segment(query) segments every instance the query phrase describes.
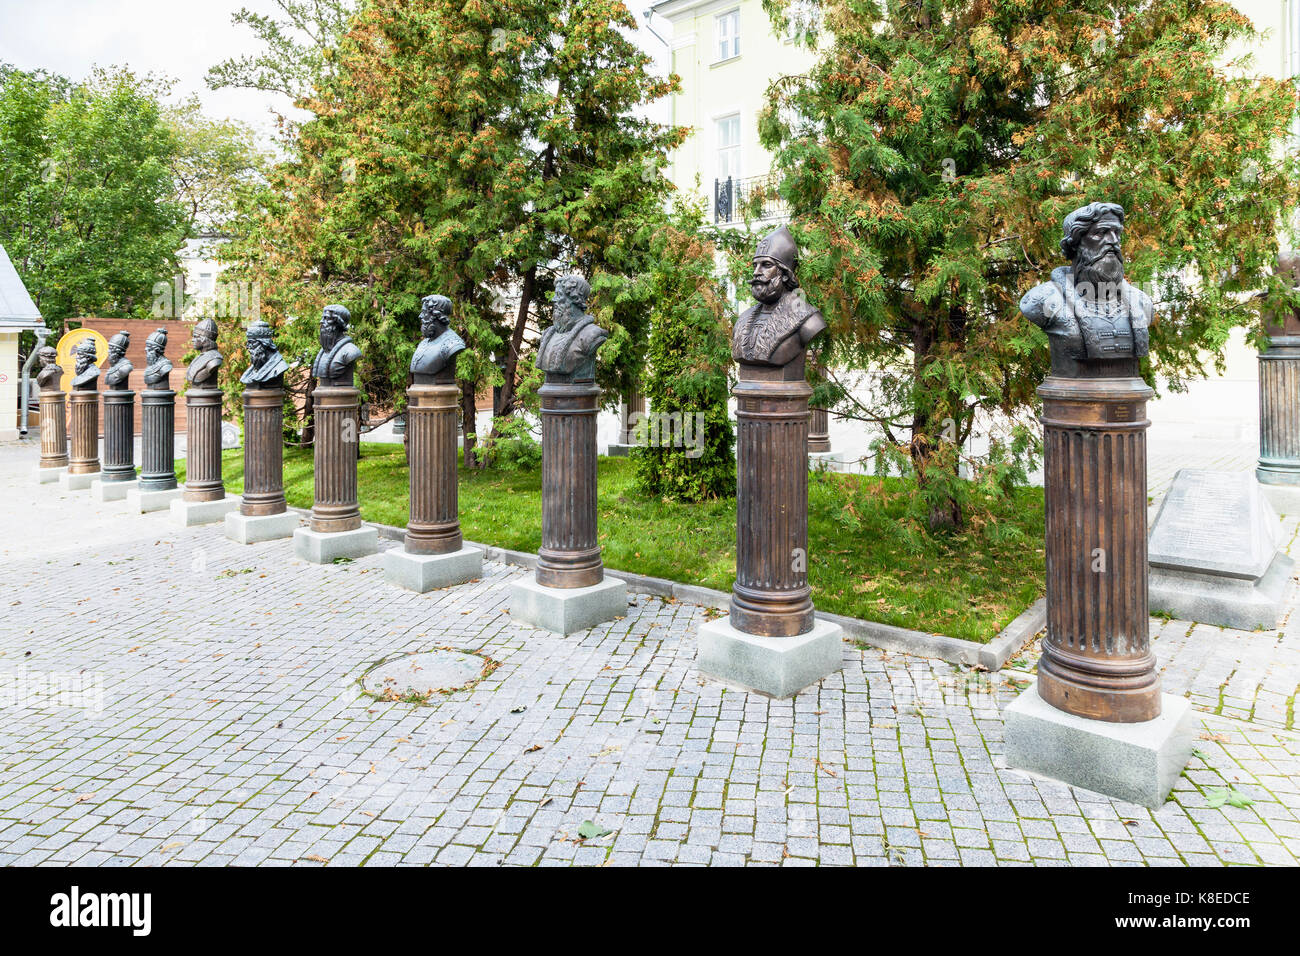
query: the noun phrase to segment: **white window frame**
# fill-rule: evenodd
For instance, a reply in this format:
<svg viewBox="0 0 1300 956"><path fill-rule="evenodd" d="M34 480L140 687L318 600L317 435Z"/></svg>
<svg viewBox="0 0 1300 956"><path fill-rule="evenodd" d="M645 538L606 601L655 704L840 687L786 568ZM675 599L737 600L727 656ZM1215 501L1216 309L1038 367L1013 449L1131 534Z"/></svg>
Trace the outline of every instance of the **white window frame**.
<svg viewBox="0 0 1300 956"><path fill-rule="evenodd" d="M742 113L738 108L713 116L714 138L714 153L715 179L722 180L728 177L721 175L721 158L724 148L734 157L734 168L730 178L738 181L743 175L743 134ZM722 141L722 123L735 120L736 142L724 147Z"/></svg>
<svg viewBox="0 0 1300 956"><path fill-rule="evenodd" d="M736 7L715 16L714 31L714 62L719 63L739 57L741 52L740 40L741 36L740 25L740 8Z"/></svg>

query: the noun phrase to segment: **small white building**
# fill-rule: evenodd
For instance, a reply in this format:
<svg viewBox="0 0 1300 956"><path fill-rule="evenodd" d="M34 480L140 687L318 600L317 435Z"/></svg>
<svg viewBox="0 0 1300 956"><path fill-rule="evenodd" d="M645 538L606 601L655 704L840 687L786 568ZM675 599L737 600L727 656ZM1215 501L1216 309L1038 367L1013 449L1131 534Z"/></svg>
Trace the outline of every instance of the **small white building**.
<svg viewBox="0 0 1300 956"><path fill-rule="evenodd" d="M45 325L40 313L4 249L0 245L0 441L12 441L20 436L20 406L22 371L18 360L20 334L24 331L45 330Z"/></svg>

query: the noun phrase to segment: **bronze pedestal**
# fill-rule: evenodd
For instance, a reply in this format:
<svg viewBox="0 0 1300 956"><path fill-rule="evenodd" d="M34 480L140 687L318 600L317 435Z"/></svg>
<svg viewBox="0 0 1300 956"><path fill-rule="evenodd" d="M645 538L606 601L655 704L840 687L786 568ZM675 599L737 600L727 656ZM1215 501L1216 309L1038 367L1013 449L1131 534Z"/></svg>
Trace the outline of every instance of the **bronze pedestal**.
<svg viewBox="0 0 1300 956"><path fill-rule="evenodd" d="M134 460L134 390L105 389L102 393L104 413L104 457L100 480L106 483L136 480Z"/></svg>
<svg viewBox="0 0 1300 956"><path fill-rule="evenodd" d="M186 478L183 500L189 502L222 500L225 496L221 468L221 417L222 393L219 388L192 388L186 393L187 420L187 447Z"/></svg>
<svg viewBox="0 0 1300 956"><path fill-rule="evenodd" d="M357 479L357 460L359 429L359 391L353 386L321 386L312 392L314 415L314 498L309 525L314 532L330 533L354 530L361 527Z"/></svg>
<svg viewBox="0 0 1300 956"><path fill-rule="evenodd" d="M1047 631L1038 671L1038 693L1044 701L1070 714L1106 721L1129 723L1151 720L1161 713L1160 681L1149 639L1148 600L1146 450L1146 403L1153 393L1139 378L1070 378L1053 375L1037 389L1043 403L1046 511Z"/></svg>
<svg viewBox="0 0 1300 956"><path fill-rule="evenodd" d="M541 402L543 470L542 485L542 540L535 580L540 585L555 588L578 588L599 584L603 579L603 566L597 536L597 493L596 438L600 389L591 381L566 382L549 372L545 383L539 391Z"/></svg>
<svg viewBox="0 0 1300 956"><path fill-rule="evenodd" d="M808 453L828 453L831 449L829 434L829 415L827 409L812 407L810 411L810 418L807 447Z"/></svg>
<svg viewBox="0 0 1300 956"><path fill-rule="evenodd" d="M163 491L176 489L177 481L174 465L175 391L168 389L145 390L141 393L142 431L142 466L139 481L140 491Z"/></svg>
<svg viewBox="0 0 1300 956"><path fill-rule="evenodd" d="M807 441L811 388L804 380L801 360L779 369L740 363L739 380L732 393L737 401L737 568L730 609L731 622L739 631L762 636L794 636L813 629L814 611L807 579Z"/></svg>
<svg viewBox="0 0 1300 956"><path fill-rule="evenodd" d="M284 388L248 389L243 392L244 426L244 486L239 512L248 517L281 514L287 511L283 480L283 404L285 393Z"/></svg>
<svg viewBox="0 0 1300 956"><path fill-rule="evenodd" d="M1256 475L1261 484L1300 486L1300 334L1278 334L1271 337L1269 348L1259 356L1260 455Z"/></svg>
<svg viewBox="0 0 1300 956"><path fill-rule="evenodd" d="M74 390L69 393L71 450L68 473L73 475L99 473L101 469L99 458L99 398L97 390Z"/></svg>
<svg viewBox="0 0 1300 956"><path fill-rule="evenodd" d="M409 519L404 541L406 553L432 555L452 553L462 549L462 537L458 516L457 438L459 402L459 390L455 384L417 384L408 389L407 432L409 463Z"/></svg>
<svg viewBox="0 0 1300 956"><path fill-rule="evenodd" d="M39 462L39 468L63 468L69 466L66 413L66 393L59 390L42 390L39 396L39 403L41 434L41 454Z"/></svg>

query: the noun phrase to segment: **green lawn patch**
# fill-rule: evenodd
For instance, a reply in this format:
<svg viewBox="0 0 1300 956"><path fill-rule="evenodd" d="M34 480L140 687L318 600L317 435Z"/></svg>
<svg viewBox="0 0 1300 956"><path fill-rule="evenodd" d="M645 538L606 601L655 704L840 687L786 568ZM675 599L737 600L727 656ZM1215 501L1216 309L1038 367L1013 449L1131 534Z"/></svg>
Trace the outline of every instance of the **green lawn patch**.
<svg viewBox="0 0 1300 956"><path fill-rule="evenodd" d="M974 528L960 535L906 534L908 485L905 479L814 473L809 484L809 577L816 606L821 610L986 643L1044 592L1043 490L1025 487L995 510L989 522L996 528ZM644 498L635 489L632 462L627 458L599 458L599 537L607 567L728 591L734 582L735 500L689 505ZM460 469L460 515L465 538L513 550L537 552L541 533L541 474ZM362 515L366 520L401 527L407 522L408 480L402 445L363 443L358 469ZM312 450L285 448L286 498L291 506L310 508L313 495ZM225 451L223 471L227 490L242 491L242 450Z"/></svg>

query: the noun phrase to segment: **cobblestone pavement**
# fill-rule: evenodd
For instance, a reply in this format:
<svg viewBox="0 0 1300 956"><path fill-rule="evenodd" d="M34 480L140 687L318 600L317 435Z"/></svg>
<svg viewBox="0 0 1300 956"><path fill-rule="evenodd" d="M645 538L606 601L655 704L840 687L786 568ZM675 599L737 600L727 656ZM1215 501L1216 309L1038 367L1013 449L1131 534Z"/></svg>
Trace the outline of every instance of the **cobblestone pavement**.
<svg viewBox="0 0 1300 956"><path fill-rule="evenodd" d="M1227 632L1174 621L1156 628L1167 688L1191 696L1204 726L1198 752L1166 806L1155 812L1003 768L1001 711L1026 680L1015 670L989 676L933 661L844 644L844 670L790 701L774 701L700 681L694 669L695 630L708 611L639 595L625 619L565 638L515 624L505 612L508 583L526 571L489 562L480 582L420 597L385 585L379 555L324 568L298 562L286 541L239 547L216 528L174 530L163 515L138 516L30 481L34 450L0 446L0 570L8 586L0 637L0 670L11 698L17 681L64 675L59 696L0 700L0 863L353 865L360 864L993 864L1094 865L1295 863L1300 854L1300 737L1293 722L1298 640L1290 620L1280 633ZM356 680L376 660L443 646L478 652L501 664L475 687L420 704L380 702L363 694ZM604 835L582 836L587 820ZM1016 665L1032 667L1032 649Z"/></svg>

